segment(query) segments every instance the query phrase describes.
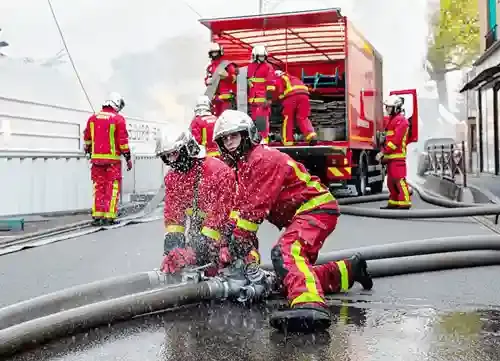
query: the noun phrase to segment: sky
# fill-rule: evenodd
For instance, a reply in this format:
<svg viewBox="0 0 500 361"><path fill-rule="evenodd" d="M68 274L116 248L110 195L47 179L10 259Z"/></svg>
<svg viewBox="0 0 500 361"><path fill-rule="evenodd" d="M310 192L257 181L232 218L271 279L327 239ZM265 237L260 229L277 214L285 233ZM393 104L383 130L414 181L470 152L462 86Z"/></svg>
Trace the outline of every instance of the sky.
<svg viewBox="0 0 500 361"><path fill-rule="evenodd" d="M133 115L161 120L165 119L181 121L190 115L194 100L203 90L204 68L208 61L206 55L209 39L208 31L198 23L198 12L203 18L245 15L257 13L259 0L234 1L220 0L188 0L194 11L184 1L150 0L51 0L71 53L94 107L98 106L107 92L119 91L126 97L128 112ZM307 0L265 0L267 10L273 12L340 7L384 56L384 80L386 89L419 87L422 81L421 66L425 54L426 24L426 1L422 0ZM11 58L31 58L40 63L58 53L63 46L46 0L0 0L0 40L6 40L11 44L4 52ZM47 71L45 76L38 75L37 71L26 71L25 66L11 64L3 70L0 61L0 77L9 81L0 82L0 95L11 94L16 87L15 95L21 97L27 94L35 100L55 102L63 105L89 108L69 62ZM59 82L46 79L65 78ZM29 92L23 84L30 84Z"/></svg>

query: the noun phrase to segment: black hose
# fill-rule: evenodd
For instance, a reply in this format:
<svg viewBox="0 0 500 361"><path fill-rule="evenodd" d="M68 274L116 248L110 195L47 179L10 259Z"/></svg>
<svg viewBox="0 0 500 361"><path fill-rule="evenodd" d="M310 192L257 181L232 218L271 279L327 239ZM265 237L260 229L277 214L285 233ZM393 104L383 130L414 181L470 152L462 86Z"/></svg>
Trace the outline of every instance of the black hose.
<svg viewBox="0 0 500 361"><path fill-rule="evenodd" d="M210 299L215 296L208 281L195 284L188 284L143 292L100 302L64 311L0 330L0 356L9 356L47 342L54 339L71 335L75 333L99 326L130 319L134 317L152 312Z"/></svg>
<svg viewBox="0 0 500 361"><path fill-rule="evenodd" d="M176 281L164 274L154 271L116 277L81 285L65 289L14 304L0 309L0 330L24 322L66 310L75 308L97 302L145 291L160 286Z"/></svg>

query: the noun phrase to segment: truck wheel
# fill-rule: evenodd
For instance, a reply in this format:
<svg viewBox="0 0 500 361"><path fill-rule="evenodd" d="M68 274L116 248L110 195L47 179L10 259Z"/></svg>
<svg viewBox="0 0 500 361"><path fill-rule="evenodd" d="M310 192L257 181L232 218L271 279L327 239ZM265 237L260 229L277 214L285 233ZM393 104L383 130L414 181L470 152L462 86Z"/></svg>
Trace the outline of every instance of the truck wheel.
<svg viewBox="0 0 500 361"><path fill-rule="evenodd" d="M382 167L381 173L382 177L382 180L380 181L375 182L371 184L371 193L373 194L377 194L382 193L385 180L385 167Z"/></svg>
<svg viewBox="0 0 500 361"><path fill-rule="evenodd" d="M355 185L357 193L357 196L363 196L368 194L368 162L366 154L362 152L358 163L356 180L355 181Z"/></svg>

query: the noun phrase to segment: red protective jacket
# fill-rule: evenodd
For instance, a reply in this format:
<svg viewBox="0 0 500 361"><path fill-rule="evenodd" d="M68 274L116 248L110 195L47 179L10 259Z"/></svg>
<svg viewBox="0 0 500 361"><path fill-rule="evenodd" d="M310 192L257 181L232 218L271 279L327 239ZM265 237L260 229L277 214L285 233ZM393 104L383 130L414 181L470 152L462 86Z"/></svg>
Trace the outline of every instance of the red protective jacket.
<svg viewBox="0 0 500 361"><path fill-rule="evenodd" d="M93 164L104 164L119 163L121 154L130 152L128 141L128 134L124 117L119 114L111 107L103 107L99 113L93 115L88 119L84 133L84 140L86 151L91 151L91 160Z"/></svg>
<svg viewBox="0 0 500 361"><path fill-rule="evenodd" d="M287 73L283 73L285 74L275 78L276 94L278 99L281 100L290 96L297 94L308 94L309 92L308 87L298 78Z"/></svg>
<svg viewBox="0 0 500 361"><path fill-rule="evenodd" d="M219 159L207 157L201 160L187 173L169 171L165 177L165 193L164 221L166 232L184 232L186 216L193 214L194 194L195 185L198 180L198 192L197 209L202 212L204 218L201 231L202 234L216 241L220 240L222 231L228 224L230 211L235 189L235 176L231 168Z"/></svg>
<svg viewBox="0 0 500 361"><path fill-rule="evenodd" d="M221 77L216 91L213 99L223 100L227 100L232 98L236 94L237 84L236 82L237 78L237 69L234 63L230 63L225 69L229 75L225 78ZM220 63L225 60L222 58L214 60L208 65L206 69L205 84L207 86L209 85L208 80L213 77Z"/></svg>
<svg viewBox="0 0 500 361"><path fill-rule="evenodd" d="M249 87L247 95L249 103L264 103L268 100L271 100L275 89L274 80L275 76L273 66L267 62L261 63L253 62L248 65L247 71L247 75Z"/></svg>
<svg viewBox="0 0 500 361"><path fill-rule="evenodd" d="M217 144L213 140L213 136L214 126L217 119L218 118L211 114L209 115L195 116L192 121L190 126L191 128L191 132L195 138L197 142L205 147L207 152L207 156L216 156L220 155Z"/></svg>
<svg viewBox="0 0 500 361"><path fill-rule="evenodd" d="M407 155L407 144L409 128L409 123L407 119L401 114L397 114L389 119L386 125L386 137L383 151L384 155L384 159L388 160L392 160L396 159L401 160L405 160Z"/></svg>
<svg viewBox="0 0 500 361"><path fill-rule="evenodd" d="M237 193L234 199L235 204L231 213L232 223L236 225L234 232L236 236L249 237L258 230L260 224L266 219L280 229L289 225L296 214L308 212L319 208L324 209L338 210L338 203L326 187L320 182L319 178L310 175L302 164L295 161L288 155L277 150L263 145L257 145L246 158L238 163L237 172Z"/></svg>

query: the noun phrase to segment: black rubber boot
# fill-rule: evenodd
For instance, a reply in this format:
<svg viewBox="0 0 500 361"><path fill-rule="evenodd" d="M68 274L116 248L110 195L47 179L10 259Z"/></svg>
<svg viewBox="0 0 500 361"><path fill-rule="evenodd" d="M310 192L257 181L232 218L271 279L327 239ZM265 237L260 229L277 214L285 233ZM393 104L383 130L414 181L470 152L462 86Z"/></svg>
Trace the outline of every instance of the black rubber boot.
<svg viewBox="0 0 500 361"><path fill-rule="evenodd" d="M110 226L118 224L118 223L119 222L114 219L104 219L102 225L103 226Z"/></svg>
<svg viewBox="0 0 500 361"><path fill-rule="evenodd" d="M288 333L311 333L324 331L330 327L331 323L331 315L326 305L303 303L288 309L275 311L271 314L270 321L270 326L281 332Z"/></svg>
<svg viewBox="0 0 500 361"><path fill-rule="evenodd" d="M373 282L372 278L367 269L367 263L358 252L349 259L354 277L353 276L354 281L359 282L365 290L371 290L373 287Z"/></svg>
<svg viewBox="0 0 500 361"><path fill-rule="evenodd" d="M385 206L381 206L380 209L391 209L389 210L395 209L399 209L399 207L397 205L389 204Z"/></svg>
<svg viewBox="0 0 500 361"><path fill-rule="evenodd" d="M101 218L93 218L92 222L91 223L92 226L94 226L98 227L103 225L103 221L105 221Z"/></svg>

